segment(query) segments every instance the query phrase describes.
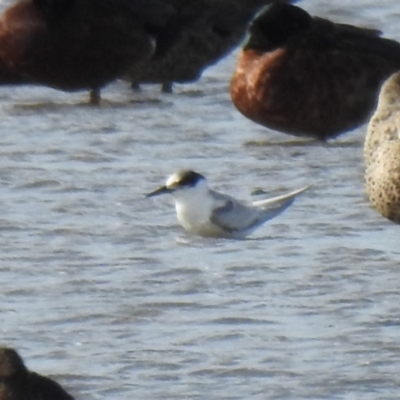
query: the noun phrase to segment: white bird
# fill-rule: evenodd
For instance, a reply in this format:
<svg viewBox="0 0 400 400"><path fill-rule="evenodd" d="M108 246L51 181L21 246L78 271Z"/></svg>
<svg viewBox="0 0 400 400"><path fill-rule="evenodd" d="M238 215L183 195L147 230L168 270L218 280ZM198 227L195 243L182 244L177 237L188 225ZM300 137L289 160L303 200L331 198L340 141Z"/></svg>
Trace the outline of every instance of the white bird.
<svg viewBox="0 0 400 400"><path fill-rule="evenodd" d="M150 197L170 193L174 198L177 217L181 225L188 231L194 234L205 237L220 237L234 239L243 239L264 223L282 213L293 203L296 196L310 188L312 184L283 195L263 200L255 201L248 204L230 196L213 190L209 188L206 178L200 174L191 170L182 170L171 175L167 180L165 185L145 196Z"/></svg>

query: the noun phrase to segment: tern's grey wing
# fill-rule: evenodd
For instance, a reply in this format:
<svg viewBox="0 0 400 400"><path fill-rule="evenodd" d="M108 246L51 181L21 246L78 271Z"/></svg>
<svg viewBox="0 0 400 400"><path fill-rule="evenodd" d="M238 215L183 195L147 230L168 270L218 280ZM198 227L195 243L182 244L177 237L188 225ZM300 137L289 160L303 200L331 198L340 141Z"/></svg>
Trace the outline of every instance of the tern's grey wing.
<svg viewBox="0 0 400 400"><path fill-rule="evenodd" d="M244 236L249 233L262 224L278 215L288 208L294 202L294 197L274 203L274 204L267 208L260 208L242 203L230 198L226 198L224 204L214 210L210 218L211 222L228 233L239 236Z"/></svg>
<svg viewBox="0 0 400 400"><path fill-rule="evenodd" d="M210 221L224 231L231 234L239 233L243 231L246 231L258 225L261 217L258 209L254 208L250 209L244 205L228 199L227 202L221 207L214 209L210 217Z"/></svg>

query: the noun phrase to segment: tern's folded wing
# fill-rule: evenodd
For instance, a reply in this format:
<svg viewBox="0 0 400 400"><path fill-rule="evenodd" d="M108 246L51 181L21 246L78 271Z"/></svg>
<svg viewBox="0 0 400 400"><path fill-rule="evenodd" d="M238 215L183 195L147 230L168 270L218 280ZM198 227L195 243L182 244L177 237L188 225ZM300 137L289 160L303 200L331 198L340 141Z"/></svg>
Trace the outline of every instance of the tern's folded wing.
<svg viewBox="0 0 400 400"><path fill-rule="evenodd" d="M240 236L245 236L254 229L283 212L285 210L293 203L294 197L275 203L267 208L258 208L246 205L242 203L231 200L229 200L222 206L214 210L210 218L211 222L226 232Z"/></svg>

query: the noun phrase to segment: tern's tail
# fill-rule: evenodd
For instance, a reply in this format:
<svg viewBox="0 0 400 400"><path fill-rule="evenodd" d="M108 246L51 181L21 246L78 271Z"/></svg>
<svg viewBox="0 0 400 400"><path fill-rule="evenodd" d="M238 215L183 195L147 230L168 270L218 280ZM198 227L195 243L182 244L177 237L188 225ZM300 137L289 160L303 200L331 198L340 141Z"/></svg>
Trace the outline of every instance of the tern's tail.
<svg viewBox="0 0 400 400"><path fill-rule="evenodd" d="M280 203L282 204L289 200L294 200L296 196L304 192L314 185L312 184L309 185L304 187L293 191L286 194L266 199L254 201L252 204L253 206L263 208L269 208L269 206L272 206L277 205Z"/></svg>
<svg viewBox="0 0 400 400"><path fill-rule="evenodd" d="M314 185L309 185L304 187L283 195L267 199L252 202L253 205L262 209L265 213L263 220L264 222L276 217L287 209L295 200L296 196L304 192Z"/></svg>

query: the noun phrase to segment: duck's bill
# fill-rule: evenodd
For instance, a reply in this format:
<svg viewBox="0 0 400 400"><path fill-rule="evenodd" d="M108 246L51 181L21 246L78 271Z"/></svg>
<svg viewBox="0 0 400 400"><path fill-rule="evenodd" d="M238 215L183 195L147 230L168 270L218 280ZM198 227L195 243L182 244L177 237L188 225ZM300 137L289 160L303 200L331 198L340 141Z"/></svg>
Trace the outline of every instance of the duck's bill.
<svg viewBox="0 0 400 400"><path fill-rule="evenodd" d="M162 186L154 191L147 194L146 193L146 198L152 197L164 194L171 193L172 190L166 187L167 186Z"/></svg>

